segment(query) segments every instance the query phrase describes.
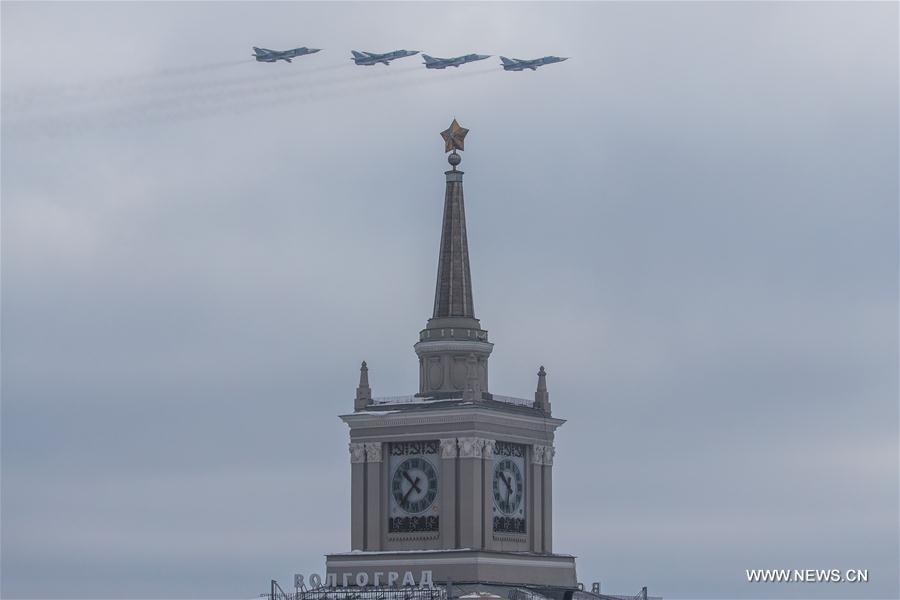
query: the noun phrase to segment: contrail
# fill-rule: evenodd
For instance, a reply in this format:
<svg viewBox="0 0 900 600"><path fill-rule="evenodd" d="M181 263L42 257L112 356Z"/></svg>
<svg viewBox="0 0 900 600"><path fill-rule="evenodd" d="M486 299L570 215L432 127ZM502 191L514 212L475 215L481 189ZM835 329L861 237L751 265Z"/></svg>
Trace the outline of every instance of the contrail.
<svg viewBox="0 0 900 600"><path fill-rule="evenodd" d="M425 73L423 68L411 68L380 71L372 75L348 78L341 76L315 81L293 81L289 78L264 85L247 85L231 89L226 94L218 90L202 90L198 93L188 93L146 101L66 113L58 113L36 118L23 120L14 124L27 130L33 130L53 136L70 133L88 132L105 128L121 128L150 123L162 124L214 117L223 114L237 115L256 110L261 110L287 104L299 105L336 98L455 82L494 73L493 69L456 72L449 76L441 73Z"/></svg>
<svg viewBox="0 0 900 600"><path fill-rule="evenodd" d="M214 71L218 71L250 62L249 60L233 60L149 71L122 75L94 81L75 83L39 86L16 93L3 95L3 103L6 108L21 109L35 103L49 103L65 101L80 96L98 96L130 88L148 87L154 83L185 76Z"/></svg>
<svg viewBox="0 0 900 600"><path fill-rule="evenodd" d="M123 104L150 107L160 104L176 103L186 98L201 98L211 95L221 98L263 93L300 87L327 86L350 81L370 81L378 79L399 77L414 70L409 68L359 73L346 72L354 67L342 65L326 65L313 70L288 72L274 75L210 80L202 80L189 84L179 83L168 83L163 87L145 88L141 86L133 87L117 94L98 93L94 91L80 103L62 96L55 98L57 106L32 106L32 110L18 110L16 106L4 105L6 116L14 121L23 117L30 118L45 116L62 116L76 112L113 109ZM327 72L339 70L345 71L329 77Z"/></svg>
<svg viewBox="0 0 900 600"><path fill-rule="evenodd" d="M335 77L322 81L319 76L333 72L343 72L341 79L368 79L374 77L392 76L415 69L415 65L376 71L364 71L348 62L346 63L286 68L282 65L259 64L255 73L234 77L186 80L182 76L205 70L211 65L188 67L132 77L110 79L105 81L38 90L3 97L3 108L14 115L46 111L55 112L114 104L132 97L176 96L201 94L205 92L227 94L243 87L263 87L301 79L314 83L333 83ZM219 67L233 66L252 61L219 63ZM273 72L272 66L281 68Z"/></svg>

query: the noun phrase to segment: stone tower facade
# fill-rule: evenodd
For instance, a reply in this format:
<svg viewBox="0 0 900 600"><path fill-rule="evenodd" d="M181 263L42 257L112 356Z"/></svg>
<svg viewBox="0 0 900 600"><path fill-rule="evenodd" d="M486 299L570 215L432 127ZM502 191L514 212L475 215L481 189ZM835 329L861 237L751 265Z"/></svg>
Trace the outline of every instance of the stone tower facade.
<svg viewBox="0 0 900 600"><path fill-rule="evenodd" d="M466 229L462 171L457 169L466 131L455 120L443 134L452 169L446 172L446 188L433 313L414 348L419 360L420 384L416 395L378 399L372 395L367 364L363 362L352 413L340 416L350 430L351 507L351 552L327 555L327 574L339 583L365 581L386 583L390 572L413 572L417 581L426 573L436 582L485 583L570 589L576 585L574 557L553 552L553 475L555 430L565 422L551 416L545 369L540 367L533 401L494 395L488 389L488 362L493 346L475 316Z"/></svg>

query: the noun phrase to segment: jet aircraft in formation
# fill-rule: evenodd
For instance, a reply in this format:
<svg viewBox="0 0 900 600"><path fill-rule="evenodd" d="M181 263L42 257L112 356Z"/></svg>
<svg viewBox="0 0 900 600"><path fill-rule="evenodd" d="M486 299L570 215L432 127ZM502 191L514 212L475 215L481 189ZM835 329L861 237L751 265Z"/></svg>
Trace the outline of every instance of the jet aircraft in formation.
<svg viewBox="0 0 900 600"><path fill-rule="evenodd" d="M471 54L450 58L441 58L433 57L423 53L422 55L426 68L431 69L444 69L448 67L458 67L465 63L483 60L490 57L492 55L485 55Z"/></svg>
<svg viewBox="0 0 900 600"><path fill-rule="evenodd" d="M369 52L351 51L352 59L356 65L371 66L380 63L389 65L391 60L412 56L420 51L398 50L382 54L378 54Z"/></svg>
<svg viewBox="0 0 900 600"><path fill-rule="evenodd" d="M351 50L352 59L356 65L369 66L380 64L389 65L392 60L412 56L420 51L402 50L397 50L381 54L363 51ZM266 62L273 63L282 60L290 63L292 58L318 52L320 49L303 47L282 51L253 47L255 59L259 62ZM541 58L531 59L519 59L500 56L502 68L506 71L536 70L538 67L564 61L567 57L546 56ZM469 54L450 58L440 58L422 54L426 69L444 69L448 67L458 67L466 63L483 60L490 57L490 55Z"/></svg>
<svg viewBox="0 0 900 600"><path fill-rule="evenodd" d="M546 56L541 58L533 59L521 59L509 58L500 56L503 69L507 71L520 71L527 69L536 70L538 67L567 60L567 57Z"/></svg>
<svg viewBox="0 0 900 600"><path fill-rule="evenodd" d="M254 54L253 55L258 62L267 62L274 63L279 60L283 60L290 63L292 58L305 55L319 52L321 49L302 47L283 51L279 51L263 48L253 47Z"/></svg>

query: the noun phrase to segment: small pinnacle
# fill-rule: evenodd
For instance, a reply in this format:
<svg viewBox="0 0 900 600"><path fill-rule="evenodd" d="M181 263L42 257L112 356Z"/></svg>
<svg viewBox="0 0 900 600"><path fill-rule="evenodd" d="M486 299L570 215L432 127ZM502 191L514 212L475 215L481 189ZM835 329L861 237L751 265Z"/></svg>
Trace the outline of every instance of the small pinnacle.
<svg viewBox="0 0 900 600"><path fill-rule="evenodd" d="M368 370L366 361L362 361L360 369L359 385L356 390L356 399L354 405L354 410L363 410L371 401L371 389L368 380Z"/></svg>
<svg viewBox="0 0 900 600"><path fill-rule="evenodd" d="M543 411L549 415L551 410L547 388L546 379L546 370L542 364L538 372L538 377L537 388L535 395L534 407Z"/></svg>

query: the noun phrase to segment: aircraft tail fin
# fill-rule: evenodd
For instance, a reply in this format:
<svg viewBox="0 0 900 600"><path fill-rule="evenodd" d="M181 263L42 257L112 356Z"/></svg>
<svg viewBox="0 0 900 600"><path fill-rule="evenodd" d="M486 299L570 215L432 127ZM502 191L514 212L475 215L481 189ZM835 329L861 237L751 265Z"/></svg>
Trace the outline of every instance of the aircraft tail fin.
<svg viewBox="0 0 900 600"><path fill-rule="evenodd" d="M500 56L500 61L501 59L502 64L509 66L515 65L516 61L503 56Z"/></svg>
<svg viewBox="0 0 900 600"><path fill-rule="evenodd" d="M423 53L422 56L426 63L432 63L437 61L435 58Z"/></svg>
<svg viewBox="0 0 900 600"><path fill-rule="evenodd" d="M356 58L366 58L368 57L364 54L355 50L351 50L351 54Z"/></svg>

